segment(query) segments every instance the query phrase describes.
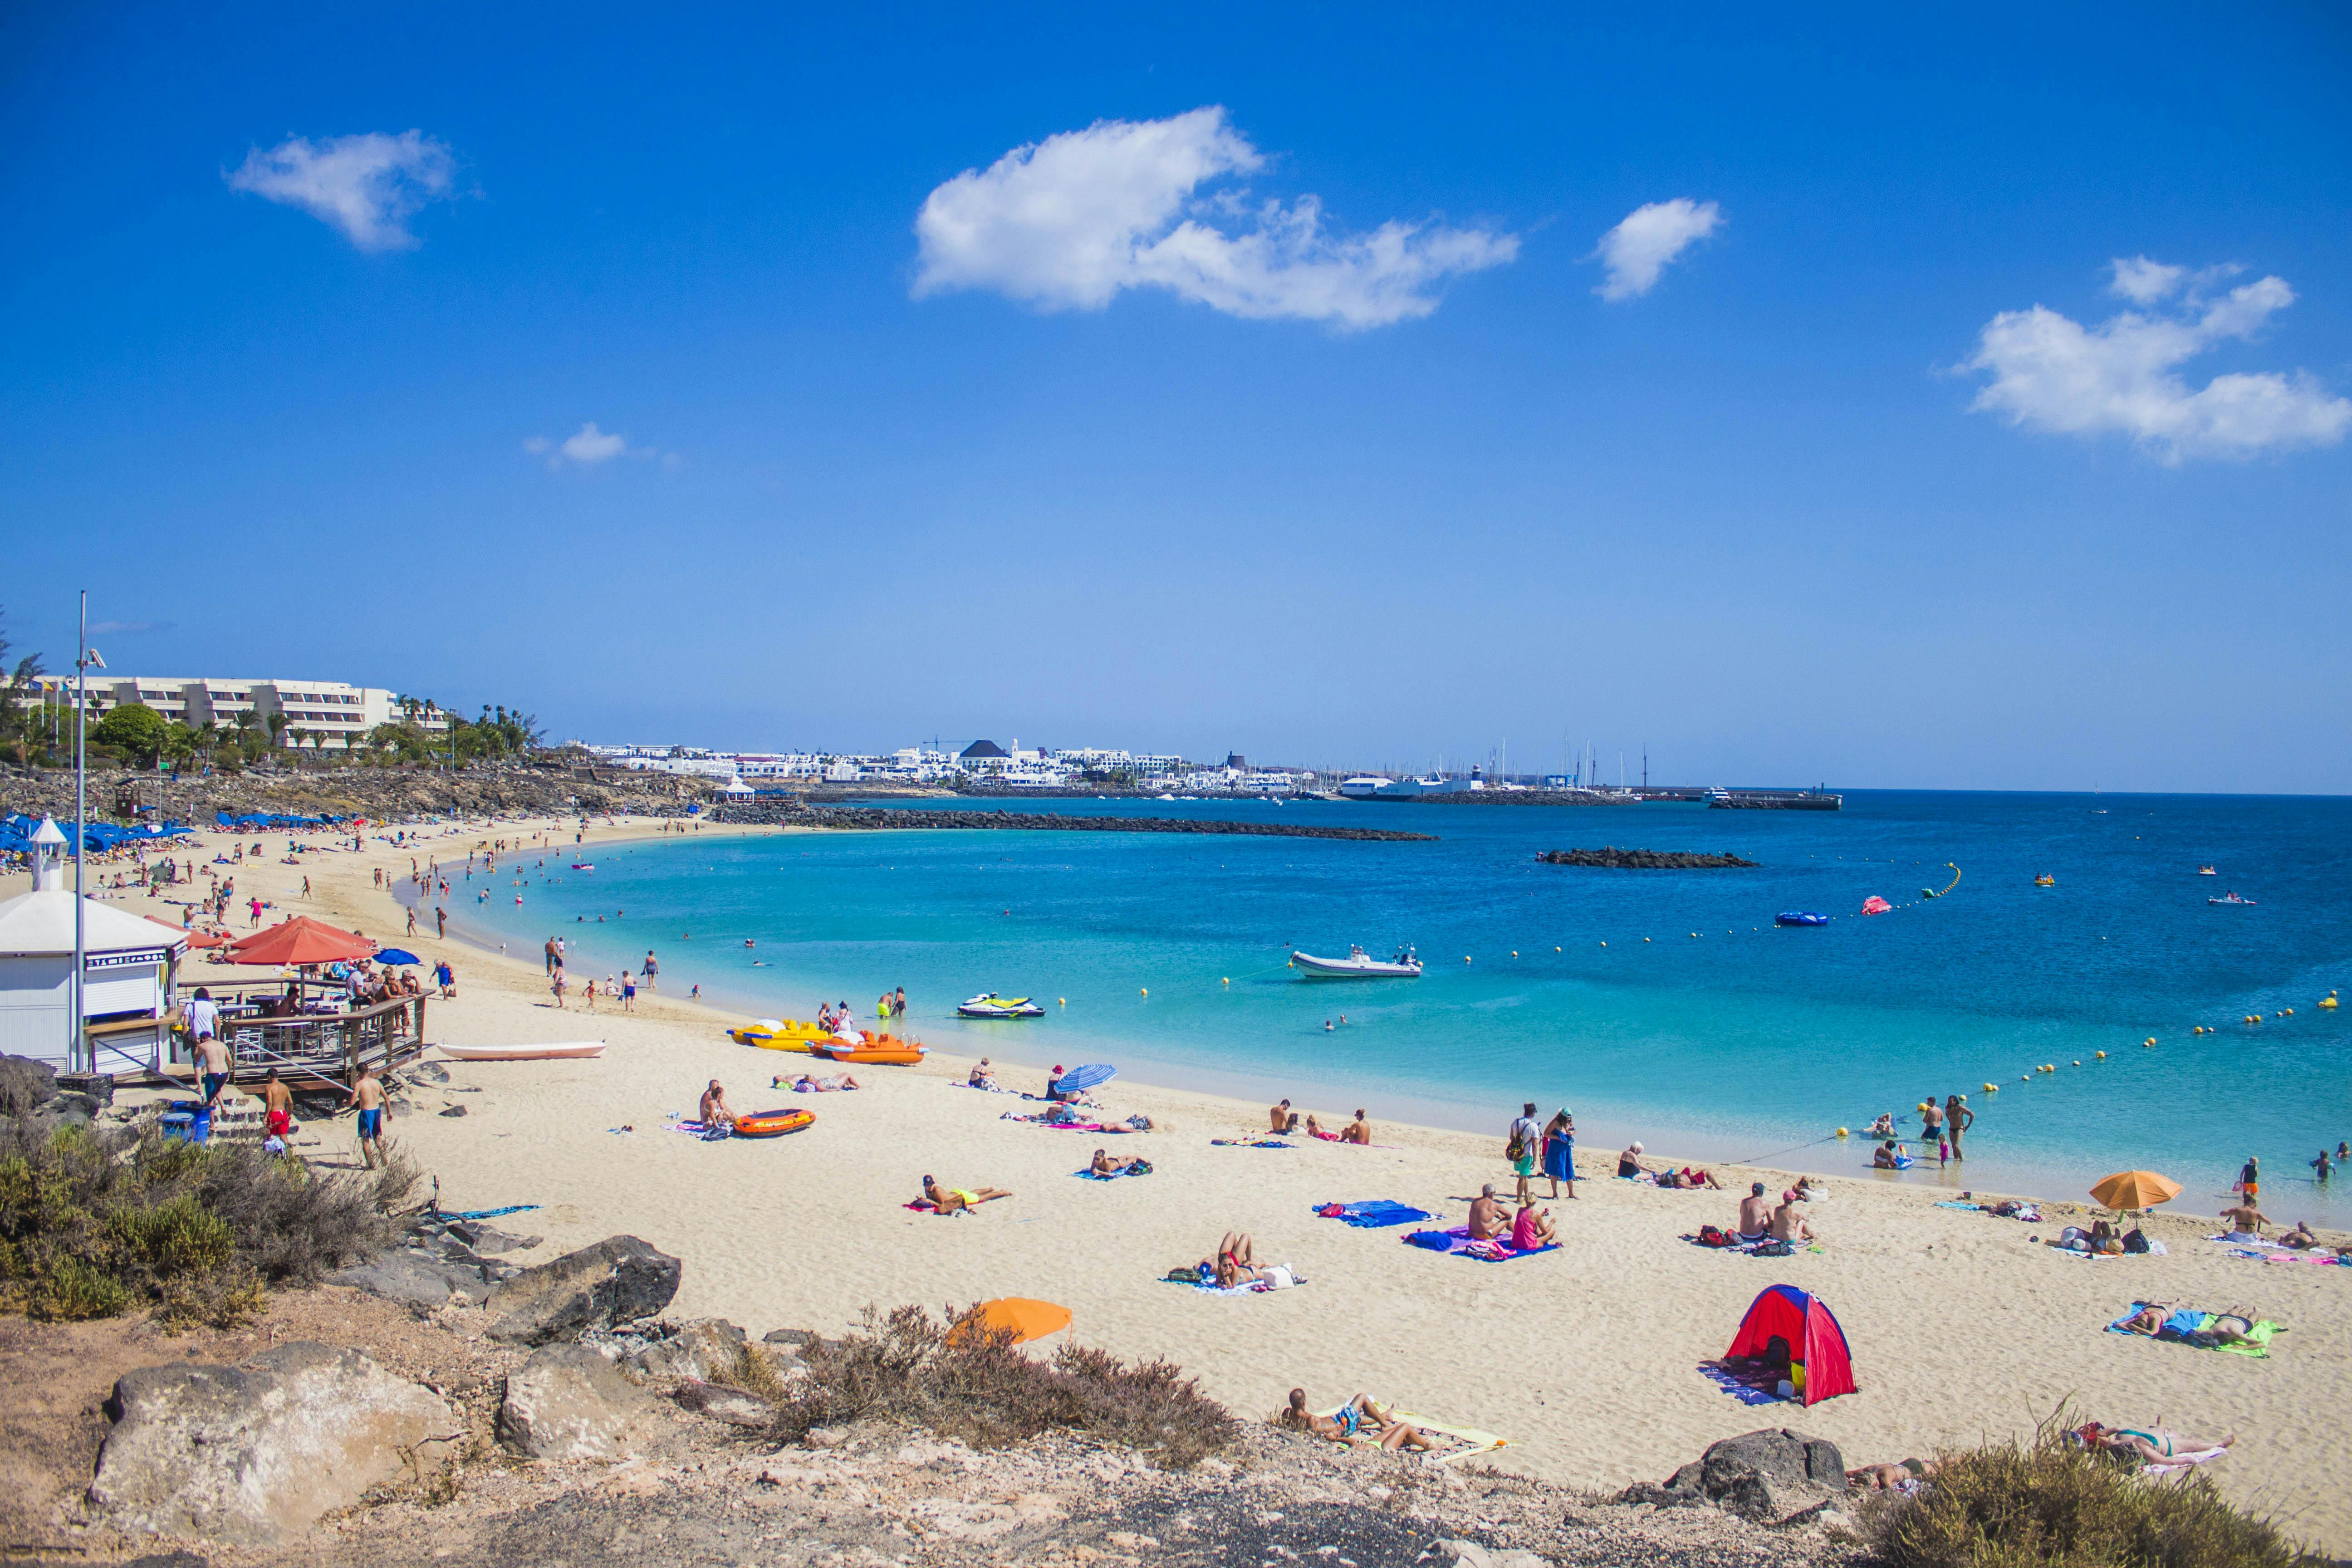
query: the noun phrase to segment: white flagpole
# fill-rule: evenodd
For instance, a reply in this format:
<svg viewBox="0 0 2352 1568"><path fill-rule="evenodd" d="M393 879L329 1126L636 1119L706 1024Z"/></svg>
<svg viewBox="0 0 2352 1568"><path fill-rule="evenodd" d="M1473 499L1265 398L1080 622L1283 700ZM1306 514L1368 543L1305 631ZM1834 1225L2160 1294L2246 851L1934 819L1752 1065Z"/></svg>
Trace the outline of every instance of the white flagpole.
<svg viewBox="0 0 2352 1568"><path fill-rule="evenodd" d="M68 1058L76 1071L90 1070L84 1061L86 1040L85 994L84 858L86 843L86 695L89 658L87 618L87 589L80 592L77 649L77 789L76 830L73 847L74 868L74 952L70 988L71 1012Z"/></svg>

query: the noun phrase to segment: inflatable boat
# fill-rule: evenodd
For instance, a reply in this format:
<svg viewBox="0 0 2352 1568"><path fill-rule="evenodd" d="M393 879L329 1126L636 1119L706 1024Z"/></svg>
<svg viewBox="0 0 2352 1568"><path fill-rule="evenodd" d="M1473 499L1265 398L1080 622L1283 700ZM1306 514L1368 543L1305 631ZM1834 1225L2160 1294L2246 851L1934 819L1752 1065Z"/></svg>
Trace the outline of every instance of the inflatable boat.
<svg viewBox="0 0 2352 1568"><path fill-rule="evenodd" d="M814 1112L804 1110L786 1108L761 1111L736 1118L733 1134L738 1137L759 1138L773 1137L801 1131L812 1124L815 1118Z"/></svg>
<svg viewBox="0 0 2352 1568"><path fill-rule="evenodd" d="M1831 918L1826 914L1809 911L1782 911L1775 916L1775 925L1791 927L1822 926L1828 924Z"/></svg>
<svg viewBox="0 0 2352 1568"><path fill-rule="evenodd" d="M819 1042L812 1047L812 1054L842 1065L917 1065L924 1059L926 1047L885 1038L855 1046L845 1042Z"/></svg>
<svg viewBox="0 0 2352 1568"><path fill-rule="evenodd" d="M977 1018L1019 1018L1043 1016L1045 1009L1026 998L1003 998L992 993L985 993L968 999L959 1005L957 1012L960 1016Z"/></svg>
<svg viewBox="0 0 2352 1568"><path fill-rule="evenodd" d="M1411 947L1400 949L1389 962L1372 959L1360 946L1351 946L1349 956L1343 959L1328 958L1294 951L1289 963L1305 978L1419 978L1424 967Z"/></svg>
<svg viewBox="0 0 2352 1568"><path fill-rule="evenodd" d="M814 1040L831 1037L823 1028L814 1023L763 1018L745 1026L727 1030L729 1037L738 1044L767 1049L806 1052Z"/></svg>

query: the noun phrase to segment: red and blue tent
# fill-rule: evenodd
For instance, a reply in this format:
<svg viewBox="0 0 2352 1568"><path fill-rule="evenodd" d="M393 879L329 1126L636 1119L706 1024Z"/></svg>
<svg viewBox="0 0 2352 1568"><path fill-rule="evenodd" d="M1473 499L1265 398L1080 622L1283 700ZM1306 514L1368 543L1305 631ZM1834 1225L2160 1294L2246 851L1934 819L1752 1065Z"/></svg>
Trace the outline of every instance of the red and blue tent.
<svg viewBox="0 0 2352 1568"><path fill-rule="evenodd" d="M1796 1287L1784 1284L1769 1287L1750 1304L1726 1359L1746 1357L1775 1359L1773 1342L1779 1341L1790 1363L1805 1368L1801 1398L1806 1406L1855 1390L1848 1344L1843 1330L1824 1302Z"/></svg>

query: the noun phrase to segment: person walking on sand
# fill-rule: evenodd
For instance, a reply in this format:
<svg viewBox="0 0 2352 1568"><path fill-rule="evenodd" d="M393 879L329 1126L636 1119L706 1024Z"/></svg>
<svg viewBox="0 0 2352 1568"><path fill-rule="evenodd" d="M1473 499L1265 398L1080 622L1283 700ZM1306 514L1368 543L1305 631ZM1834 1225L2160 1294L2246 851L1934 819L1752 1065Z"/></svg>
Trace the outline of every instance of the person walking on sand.
<svg viewBox="0 0 2352 1568"><path fill-rule="evenodd" d="M371 1169L388 1163L382 1143L382 1125L386 1096L373 1063L363 1067L361 1079L352 1096L358 1109L357 1131L364 1165Z"/></svg>
<svg viewBox="0 0 2352 1568"><path fill-rule="evenodd" d="M552 971L551 988L555 1006L560 1009L565 1008L566 974L562 965L559 963Z"/></svg>
<svg viewBox="0 0 2352 1568"><path fill-rule="evenodd" d="M545 971L551 977L554 974L560 963L560 950L557 939L551 935L547 940L544 948Z"/></svg>
<svg viewBox="0 0 2352 1568"><path fill-rule="evenodd" d="M278 1068L272 1067L268 1073L260 1093L266 1110L265 1136L282 1140L290 1135L292 1125L290 1113L292 1101L291 1090L282 1082Z"/></svg>
<svg viewBox="0 0 2352 1568"><path fill-rule="evenodd" d="M406 911L406 934L413 937L416 932L417 922L415 910L414 907L409 907Z"/></svg>
<svg viewBox="0 0 2352 1568"><path fill-rule="evenodd" d="M1975 1113L1966 1105L1966 1095L1957 1093L1948 1096L1945 1106L1947 1131L1953 1161L1963 1162L1962 1133L1975 1121Z"/></svg>
<svg viewBox="0 0 2352 1568"><path fill-rule="evenodd" d="M1521 1115L1510 1124L1507 1141L1507 1158L1510 1161L1517 1178L1517 1199L1522 1206L1531 1201L1530 1184L1540 1150L1542 1131L1535 1119L1537 1108L1535 1102L1524 1102Z"/></svg>
<svg viewBox="0 0 2352 1568"><path fill-rule="evenodd" d="M642 967L642 971L645 989L650 992L657 988L658 963L654 951L649 949Z"/></svg>

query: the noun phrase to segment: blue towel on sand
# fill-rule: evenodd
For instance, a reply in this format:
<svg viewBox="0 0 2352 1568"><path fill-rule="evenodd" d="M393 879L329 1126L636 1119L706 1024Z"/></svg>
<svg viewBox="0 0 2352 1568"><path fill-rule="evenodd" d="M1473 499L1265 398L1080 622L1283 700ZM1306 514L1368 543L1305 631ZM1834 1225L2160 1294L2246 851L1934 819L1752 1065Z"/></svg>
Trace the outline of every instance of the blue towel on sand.
<svg viewBox="0 0 2352 1568"><path fill-rule="evenodd" d="M1759 1388L1742 1381L1739 1376L1717 1364L1701 1364L1700 1371L1726 1391L1745 1405L1755 1405L1784 1402L1783 1397L1771 1389Z"/></svg>
<svg viewBox="0 0 2352 1568"><path fill-rule="evenodd" d="M484 1210L443 1214L442 1217L446 1219L479 1220L498 1217L517 1213L527 1212L538 1209L541 1205L519 1205Z"/></svg>
<svg viewBox="0 0 2352 1568"><path fill-rule="evenodd" d="M1370 1200L1364 1202L1339 1205L1343 1212L1338 1215L1327 1216L1339 1218L1350 1226L1360 1228L1381 1228L1425 1221L1435 1217L1433 1214L1391 1200ZM1315 1206L1318 1213L1336 1205L1328 1203Z"/></svg>

